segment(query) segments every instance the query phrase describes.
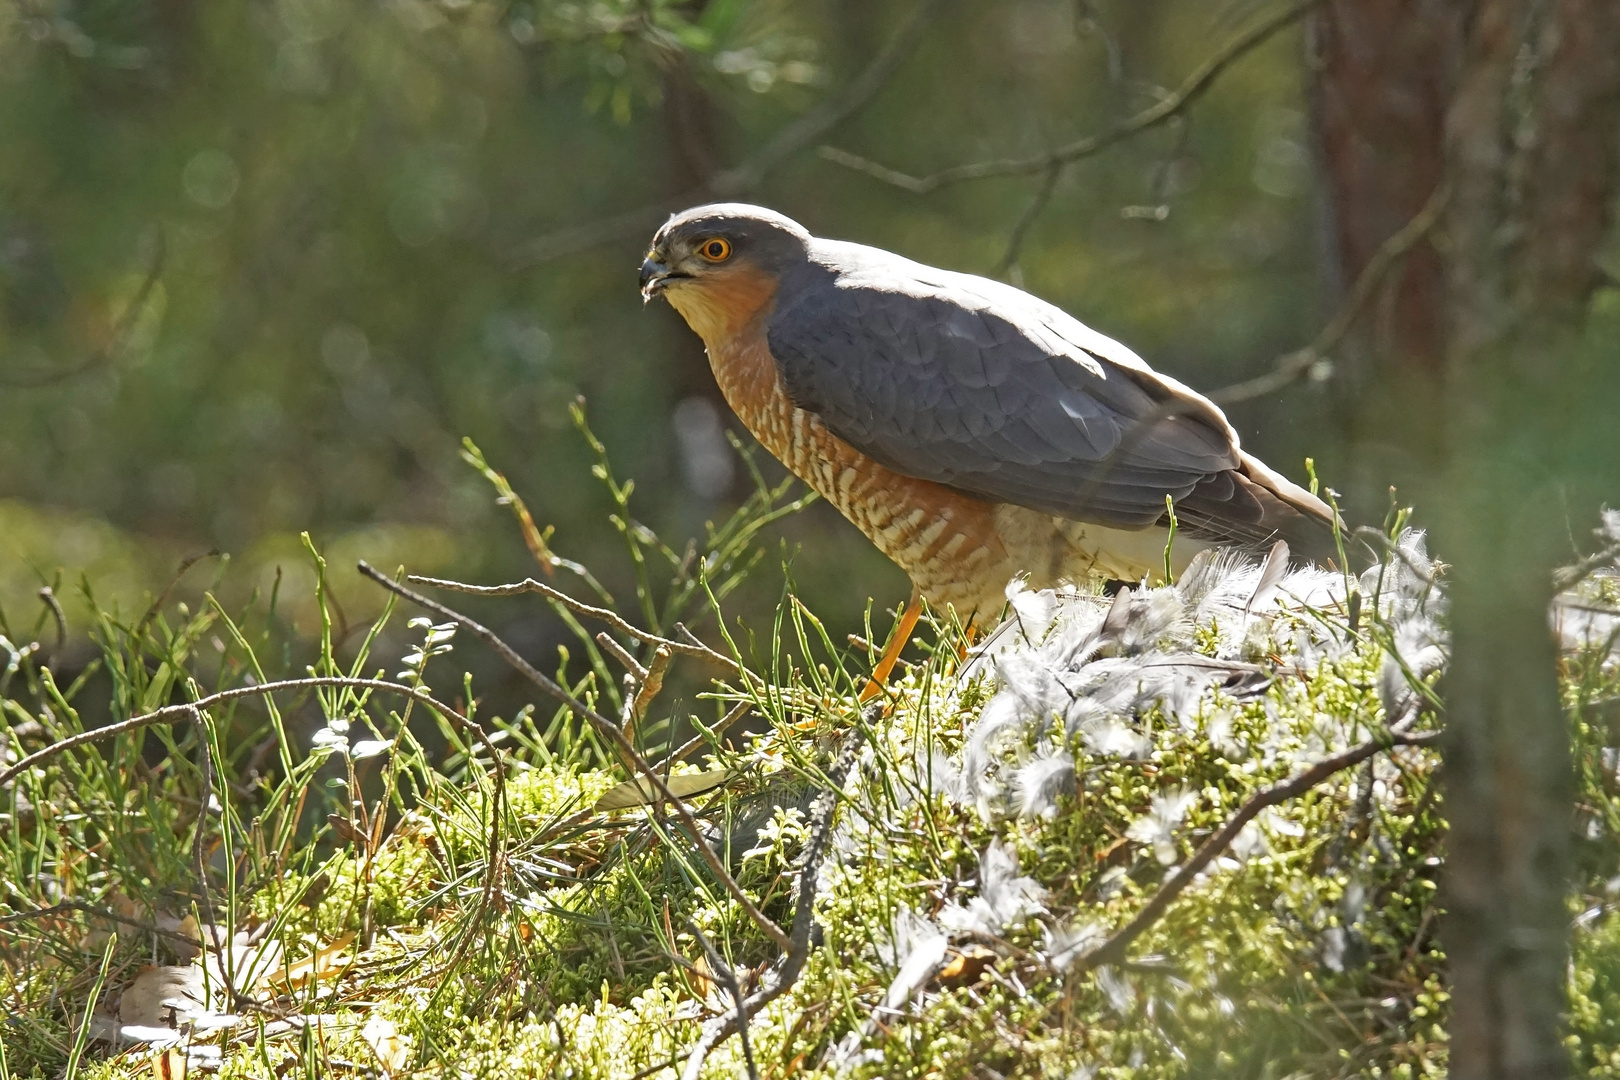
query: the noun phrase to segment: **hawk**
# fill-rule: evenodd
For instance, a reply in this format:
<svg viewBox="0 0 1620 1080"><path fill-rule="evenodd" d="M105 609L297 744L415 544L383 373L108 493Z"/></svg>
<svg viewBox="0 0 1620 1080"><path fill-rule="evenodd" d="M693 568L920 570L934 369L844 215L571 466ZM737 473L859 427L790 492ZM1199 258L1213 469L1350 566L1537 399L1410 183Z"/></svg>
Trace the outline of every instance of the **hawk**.
<svg viewBox="0 0 1620 1080"><path fill-rule="evenodd" d="M1334 550L1333 512L1324 502L1242 450L1238 436L1217 405L1050 303L1002 282L927 266L874 247L816 237L783 214L751 204L702 205L675 215L656 233L639 275L644 300L663 295L702 339L723 396L760 443L850 520L912 579L914 596L877 677L881 681L914 622L920 599L982 627L999 616L1010 579L1025 574L1034 588L1096 575L1127 580L1162 578L1172 504L1177 530L1169 561L1177 573L1202 549L1219 544L1266 550L1281 538L1299 556L1326 560Z"/></svg>

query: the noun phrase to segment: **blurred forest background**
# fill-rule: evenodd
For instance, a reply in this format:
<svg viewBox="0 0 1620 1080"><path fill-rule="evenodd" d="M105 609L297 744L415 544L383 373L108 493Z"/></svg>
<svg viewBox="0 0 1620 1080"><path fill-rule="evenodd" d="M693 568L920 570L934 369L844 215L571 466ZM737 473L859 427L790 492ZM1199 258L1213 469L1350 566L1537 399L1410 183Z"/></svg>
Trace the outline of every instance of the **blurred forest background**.
<svg viewBox="0 0 1620 1080"><path fill-rule="evenodd" d="M698 343L664 304L642 308L635 273L648 237L667 212L720 196L782 209L815 232L1018 283L1128 344L1159 369L1223 400L1247 447L1298 480L1308 455L1358 522L1380 522L1396 484L1454 573L1455 663L1445 682L1458 1076L1486 1075L1465 1048L1500 1041L1524 1060L1556 1060L1572 789L1546 625L1552 567L1574 561L1620 473L1620 250L1612 233L1620 109L1620 9L1610 0L1002 0L220 0L0 0L0 604L13 624L48 626L38 589L53 585L73 636L87 629L81 573L101 603L139 611L191 555L229 554L216 588L228 608L280 583L290 657L319 630L302 530L326 553L345 627L362 627L383 597L353 573L354 560L477 581L515 580L535 569L508 512L458 453L470 437L528 502L560 554L590 563L611 592L634 591L590 448L568 416L580 396L620 478L635 479L634 515L678 546L753 490ZM868 604L896 605L904 578L825 505L779 526L798 592L842 640ZM566 635L541 606L479 610L528 655L547 658ZM783 583L767 565L727 609L767 623ZM196 595L221 570L193 569L174 596ZM497 711L518 700L511 683L495 692Z"/></svg>
<svg viewBox="0 0 1620 1080"><path fill-rule="evenodd" d="M350 572L355 558L487 581L524 576L534 565L486 482L457 457L470 436L524 496L564 556L623 549L566 408L580 394L620 476L635 478L637 515L673 541L698 533L752 488L722 430L742 430L717 395L699 343L664 304L643 308L634 278L644 245L661 218L720 176L729 194L778 207L820 234L882 245L928 263L1011 278L1129 344L1155 365L1204 390L1257 375L1315 335L1340 294L1310 126L1305 35L1293 19L1240 56L1187 113L1060 172L959 184L922 197L827 159L827 145L918 174L969 160L1039 154L1160 101L1222 42L1280 9L1248 0L1089 4L1063 0L970 4L757 0L499 3L482 0L274 0L210 4L5 1L0 16L0 600L23 623L39 610L35 593L61 566L71 623L78 573L127 609L168 582L181 558L216 548L232 556L221 590L236 599L284 574L289 605L310 603L302 529L329 555L349 624L360 625L382 598ZM854 629L869 595L887 607L905 598L905 579L823 505L783 526L801 593L834 625ZM1306 381L1232 410L1246 444L1299 480L1308 454L1332 484L1350 486L1332 378ZM772 139L828 103L849 115L782 154ZM502 628L535 649L561 633L536 606L535 625ZM773 572L739 610L766 610L781 586Z"/></svg>

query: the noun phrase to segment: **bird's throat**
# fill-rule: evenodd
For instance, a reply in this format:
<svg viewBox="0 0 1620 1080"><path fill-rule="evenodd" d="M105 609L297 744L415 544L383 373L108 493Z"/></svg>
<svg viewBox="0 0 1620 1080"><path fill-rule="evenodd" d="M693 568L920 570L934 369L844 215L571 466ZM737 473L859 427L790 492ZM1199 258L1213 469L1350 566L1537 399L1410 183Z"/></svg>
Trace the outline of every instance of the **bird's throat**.
<svg viewBox="0 0 1620 1080"><path fill-rule="evenodd" d="M775 296L777 282L775 277L750 267L740 266L734 269L712 273L700 279L675 282L665 289L665 296L712 353L730 342L766 312Z"/></svg>

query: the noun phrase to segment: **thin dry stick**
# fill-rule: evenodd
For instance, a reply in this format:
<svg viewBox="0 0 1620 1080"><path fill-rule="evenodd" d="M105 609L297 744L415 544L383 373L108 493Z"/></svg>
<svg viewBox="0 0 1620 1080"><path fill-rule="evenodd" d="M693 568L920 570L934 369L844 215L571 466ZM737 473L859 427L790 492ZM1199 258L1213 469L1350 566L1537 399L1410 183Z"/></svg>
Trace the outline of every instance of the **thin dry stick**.
<svg viewBox="0 0 1620 1080"><path fill-rule="evenodd" d="M705 735L699 734L669 754L655 766L662 774L672 763L681 759L707 742ZM728 729L748 712L753 702L745 700L734 705L709 732L713 735L718 736Z"/></svg>
<svg viewBox="0 0 1620 1080"><path fill-rule="evenodd" d="M821 864L830 845L833 819L846 780L865 738L866 730L882 717L882 700L869 702L862 715L862 722L849 733L837 758L827 773L828 783L812 812L810 835L800 864L799 883L790 946L781 960L780 969L763 977L761 988L740 1004L736 1012L707 1022L696 1045L688 1054L681 1080L697 1080L708 1052L740 1028L749 1014L757 1015L760 1009L793 986L808 960L814 923L814 906Z"/></svg>
<svg viewBox="0 0 1620 1080"><path fill-rule="evenodd" d="M15 923L50 917L72 911L82 912L109 921L134 927L142 931L191 947L202 947L204 941L176 931L168 930L142 920L122 915L108 909L85 902L75 901L65 901L43 908L37 908L0 916L0 927Z"/></svg>
<svg viewBox="0 0 1620 1080"><path fill-rule="evenodd" d="M695 934L707 957L710 968L716 974L722 977L736 1007L737 1028L740 1035L745 1064L750 1080L758 1080L759 1075L748 1033L749 1018L746 1009L747 1005L734 969L713 945L697 924L688 919L687 924Z"/></svg>
<svg viewBox="0 0 1620 1080"><path fill-rule="evenodd" d="M894 36L860 73L848 82L843 90L784 127L754 155L674 199L651 204L598 221L553 232L529 242L518 257L519 265L533 265L569 255L599 244L632 237L658 224L673 205L682 206L737 197L755 188L781 164L864 108L882 89L915 48L942 5L942 0L922 0Z"/></svg>
<svg viewBox="0 0 1620 1080"><path fill-rule="evenodd" d="M596 634L595 640L602 649L617 660L630 674L638 682L645 679L647 675L647 669L615 640L606 630Z"/></svg>
<svg viewBox="0 0 1620 1080"><path fill-rule="evenodd" d="M566 705L612 743L634 770L647 777L680 818L706 864L753 922L780 948L786 949L791 945L787 934L754 904L704 838L698 822L684 803L671 792L661 775L643 758L618 725L588 706L530 664L495 633L464 614L391 580L362 560L357 566L360 572L388 590L461 626L493 649L514 669L549 696Z"/></svg>
<svg viewBox="0 0 1620 1080"><path fill-rule="evenodd" d="M1273 392L1296 381L1341 344L1361 312L1390 272L1411 249L1434 228L1449 198L1449 186L1443 183L1432 194L1420 211L1403 227L1384 241L1361 272L1344 302L1315 338L1308 345L1279 359L1269 373L1212 392L1207 396L1221 405L1241 402Z"/></svg>
<svg viewBox="0 0 1620 1080"><path fill-rule="evenodd" d="M1190 859L1173 873L1131 921L1101 945L1078 958L1068 970L1073 974L1082 973L1103 965L1121 961L1128 946L1162 917L1170 905L1215 858L1228 847L1245 825L1264 809L1297 797L1336 773L1352 767L1382 751L1401 745L1430 745L1440 738L1441 732L1408 733L1400 731L1390 731L1377 738L1322 760L1293 777L1257 793L1218 831L1207 840Z"/></svg>
<svg viewBox="0 0 1620 1080"><path fill-rule="evenodd" d="M1103 132L1080 139L1041 155L1025 158L992 160L952 167L924 177L915 177L829 145L820 148L821 157L916 194L927 194L948 185L968 181L1036 173L1092 156L1111 146L1176 117L1202 97L1229 66L1316 6L1323 0L1298 0L1232 41L1208 59L1171 95Z"/></svg>
<svg viewBox="0 0 1620 1080"><path fill-rule="evenodd" d="M732 659L700 642L691 643L669 639L638 629L612 610L588 604L546 584L531 578L512 584L492 586L480 586L449 580L407 574L407 582L480 596L505 597L531 593L541 595L576 612L606 623L615 630L645 644L666 647L673 653L695 657L723 666L733 673L740 673L738 666Z"/></svg>
<svg viewBox="0 0 1620 1080"><path fill-rule="evenodd" d="M660 645L656 649L650 665L634 697L629 704L629 717L633 724L643 719L652 702L661 690L670 663L673 655L667 646Z"/></svg>
<svg viewBox="0 0 1620 1080"><path fill-rule="evenodd" d="M1037 192L1015 223L1009 235L1008 243L1003 255L991 273L991 277L1002 278L1019 262L1028 231L1049 203L1065 168L1065 164L1057 163L1049 168Z"/></svg>
<svg viewBox="0 0 1620 1080"><path fill-rule="evenodd" d="M1581 559L1571 566L1558 569L1553 576L1553 586L1555 593L1561 593L1573 588L1582 582L1596 570L1613 562L1620 553L1620 543L1612 543L1598 551ZM1606 533L1600 532L1599 536L1606 536Z"/></svg>

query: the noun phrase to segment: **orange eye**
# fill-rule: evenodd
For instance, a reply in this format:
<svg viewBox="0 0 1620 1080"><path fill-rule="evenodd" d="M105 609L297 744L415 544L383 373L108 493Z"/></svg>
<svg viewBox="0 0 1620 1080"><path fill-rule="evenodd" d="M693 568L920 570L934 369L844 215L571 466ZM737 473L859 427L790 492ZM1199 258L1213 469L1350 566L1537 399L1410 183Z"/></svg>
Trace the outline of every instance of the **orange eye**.
<svg viewBox="0 0 1620 1080"><path fill-rule="evenodd" d="M716 237L708 240L699 246L699 252L702 257L711 262L721 262L728 258L733 250L731 244L725 239Z"/></svg>

